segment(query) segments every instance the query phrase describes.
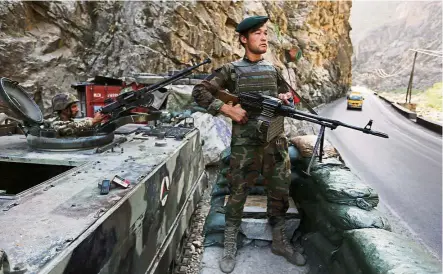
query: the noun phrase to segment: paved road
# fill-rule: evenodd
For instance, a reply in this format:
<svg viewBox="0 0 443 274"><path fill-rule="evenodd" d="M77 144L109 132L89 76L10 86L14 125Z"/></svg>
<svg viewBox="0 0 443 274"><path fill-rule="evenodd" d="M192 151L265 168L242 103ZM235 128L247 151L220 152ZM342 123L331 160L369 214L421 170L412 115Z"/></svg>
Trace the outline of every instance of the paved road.
<svg viewBox="0 0 443 274"><path fill-rule="evenodd" d="M347 165L362 179L379 193L381 199L381 203L399 217L413 234L421 238L423 243L427 245L433 253L441 258L442 240L442 149L441 136L427 130L415 124L399 114L388 104L371 94L366 94L362 111L354 110L346 110L346 101L344 97L324 107L319 114L358 126L364 127L370 118L374 120L372 129L389 134L389 139L376 137L346 128L338 128L333 131L326 129L326 138L339 150Z"/></svg>

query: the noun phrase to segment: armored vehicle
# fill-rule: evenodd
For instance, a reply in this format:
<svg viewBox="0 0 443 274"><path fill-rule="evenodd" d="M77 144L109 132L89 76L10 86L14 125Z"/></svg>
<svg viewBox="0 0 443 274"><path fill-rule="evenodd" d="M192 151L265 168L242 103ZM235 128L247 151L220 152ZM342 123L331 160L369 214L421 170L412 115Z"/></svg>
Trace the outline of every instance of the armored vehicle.
<svg viewBox="0 0 443 274"><path fill-rule="evenodd" d="M18 83L2 77L0 81L0 101L12 108L24 134L12 134L0 137L0 232L0 273L168 273L172 267L174 258L181 245L181 241L193 211L207 185L207 179L204 168L199 131L191 126L175 127L162 126L155 122L156 114L144 114L147 124L135 124L132 115L125 116L125 121L112 129L101 132L91 132L71 138L54 138L53 133L39 126L43 118L41 111Z"/></svg>

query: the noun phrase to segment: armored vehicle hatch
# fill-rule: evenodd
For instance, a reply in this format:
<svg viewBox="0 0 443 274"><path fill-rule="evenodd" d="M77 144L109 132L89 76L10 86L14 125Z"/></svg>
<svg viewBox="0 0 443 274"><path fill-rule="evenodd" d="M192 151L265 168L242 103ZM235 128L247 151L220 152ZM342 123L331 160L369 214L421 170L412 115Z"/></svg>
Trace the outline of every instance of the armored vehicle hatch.
<svg viewBox="0 0 443 274"><path fill-rule="evenodd" d="M6 78L0 78L0 102L7 106L14 114L16 121L20 123L21 128L25 135L27 144L32 148L43 150L75 150L86 149L111 143L114 138L113 132L99 132L95 130L84 130L80 136L69 138L57 138L56 132L52 129L47 129L43 127L44 122L43 115L36 103L30 98L24 88L19 85L19 83Z"/></svg>

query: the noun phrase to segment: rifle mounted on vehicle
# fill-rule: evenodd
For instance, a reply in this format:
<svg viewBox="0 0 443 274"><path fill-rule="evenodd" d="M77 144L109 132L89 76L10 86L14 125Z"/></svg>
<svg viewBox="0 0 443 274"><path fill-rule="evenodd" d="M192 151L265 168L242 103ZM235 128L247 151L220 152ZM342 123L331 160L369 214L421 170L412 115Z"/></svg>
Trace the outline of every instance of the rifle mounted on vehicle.
<svg viewBox="0 0 443 274"><path fill-rule="evenodd" d="M105 106L98 110L101 113L108 116L109 120L99 127L98 131L103 132L108 132L114 130L120 124L125 124L130 120L134 120L135 115L131 115L130 110L141 106L150 107L154 101L154 97L153 92L158 91L164 94L166 91L165 86L172 84L172 83L189 75L197 68L206 64L211 63L211 59L208 58L202 62L187 68L177 73L170 77L150 86L144 87L135 91L130 91L119 95L113 99L109 98ZM159 114L159 112L155 110L150 110L150 114Z"/></svg>

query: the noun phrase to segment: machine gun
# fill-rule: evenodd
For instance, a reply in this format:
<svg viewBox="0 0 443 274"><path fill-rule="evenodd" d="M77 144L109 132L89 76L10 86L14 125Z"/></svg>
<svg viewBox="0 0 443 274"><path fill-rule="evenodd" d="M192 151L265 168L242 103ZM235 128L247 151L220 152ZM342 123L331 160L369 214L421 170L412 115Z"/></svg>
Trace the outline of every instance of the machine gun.
<svg viewBox="0 0 443 274"><path fill-rule="evenodd" d="M153 93L156 91L163 93L167 91L164 87L172 83L189 75L194 70L201 66L211 62L211 58L208 58L201 63L191 66L164 80L150 86L139 89L135 91L130 91L119 95L113 99L108 100L105 106L98 110L101 113L108 116L109 120L98 128L98 132L109 132L114 130L120 124L124 124L128 122L128 120L134 120L136 115L131 115L129 110L142 106L151 106L154 101L154 97ZM151 111L152 114L160 114L153 111Z"/></svg>
<svg viewBox="0 0 443 274"><path fill-rule="evenodd" d="M373 120L370 120L364 128L362 128L344 123L340 121L331 119L297 110L292 107L284 105L280 99L255 93L247 92L241 92L238 96L230 94L219 89L215 94L215 97L226 103L240 104L243 109L253 112L260 113L257 119L257 129L260 134L262 134L262 139L269 141L282 132L284 119L282 117L289 117L299 120L303 120L314 123L319 124L321 127L313 152L306 174L310 176L310 170L312 163L320 144L322 141L326 126L332 130L333 130L340 126L360 131L364 133L384 138L390 138L387 134L380 132L371 130ZM321 160L321 152L320 154L320 162Z"/></svg>

